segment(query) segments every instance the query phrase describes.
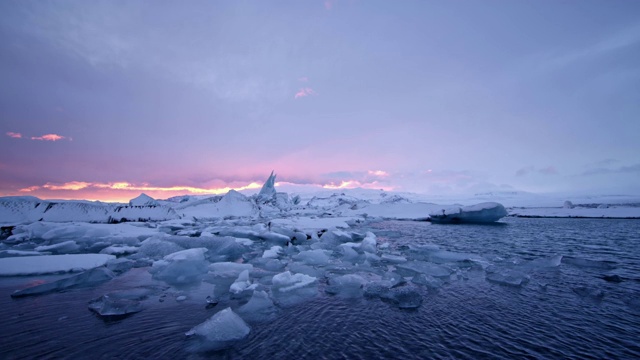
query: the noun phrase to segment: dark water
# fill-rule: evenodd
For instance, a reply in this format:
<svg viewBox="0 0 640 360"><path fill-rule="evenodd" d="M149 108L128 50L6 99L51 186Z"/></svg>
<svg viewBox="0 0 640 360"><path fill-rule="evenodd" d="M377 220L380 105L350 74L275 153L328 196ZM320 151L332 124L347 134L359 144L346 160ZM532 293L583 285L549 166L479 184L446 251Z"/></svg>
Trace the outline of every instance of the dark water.
<svg viewBox="0 0 640 360"><path fill-rule="evenodd" d="M494 266L502 267L557 255L565 256L558 267L534 268L527 272L528 282L518 288L487 281L484 268L463 267L438 289L421 288L424 302L417 310L403 310L377 299L344 299L324 294L322 283L315 299L284 309L273 322L251 325L252 331L246 339L227 350L202 354L189 354L184 333L223 308L205 309L202 301L210 289L205 285L188 293L189 299L184 302L175 302L176 291L152 280L145 269L135 269L99 287L20 299L9 298L11 293L29 282L57 277L0 278L0 322L3 326L0 341L0 358L112 358L129 359L200 358L365 359L400 358L404 359L449 358L473 359L486 358L640 358L640 220L534 219L509 219L500 226L447 226L416 222L386 222L369 225L381 242L389 241L392 249L404 254L409 253L408 245L435 244L443 250L480 256ZM105 322L86 309L88 301L110 291L141 285L155 286L157 293L145 303L147 309L125 319ZM621 282L606 281L603 276L618 275Z"/></svg>

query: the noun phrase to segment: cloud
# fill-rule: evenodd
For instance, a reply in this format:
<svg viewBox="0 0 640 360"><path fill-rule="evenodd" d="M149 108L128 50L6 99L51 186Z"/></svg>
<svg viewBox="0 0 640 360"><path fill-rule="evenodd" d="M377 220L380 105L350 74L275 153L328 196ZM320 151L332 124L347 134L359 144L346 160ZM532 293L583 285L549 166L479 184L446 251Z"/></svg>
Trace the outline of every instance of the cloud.
<svg viewBox="0 0 640 360"><path fill-rule="evenodd" d="M92 185L91 183L76 181L71 181L73 182L68 182L61 185L55 185L48 183L42 186L45 188L51 190L71 190L75 191L79 190L84 189Z"/></svg>
<svg viewBox="0 0 640 360"><path fill-rule="evenodd" d="M21 133L9 132L7 132L6 135L12 138L16 138L19 139L23 137Z"/></svg>
<svg viewBox="0 0 640 360"><path fill-rule="evenodd" d="M516 171L515 175L519 177L527 176L531 173L536 172L545 175L555 175L558 173L557 169L553 166L548 166L543 168L537 169L533 166L527 166Z"/></svg>
<svg viewBox="0 0 640 360"><path fill-rule="evenodd" d="M295 94L294 98L296 99L309 96L312 95L317 95L317 94L313 89L306 87L308 88L300 88L298 92Z"/></svg>
<svg viewBox="0 0 640 360"><path fill-rule="evenodd" d="M520 169L516 171L515 175L520 177L528 175L530 173L536 169L532 166L528 166Z"/></svg>
<svg viewBox="0 0 640 360"><path fill-rule="evenodd" d="M395 187L382 184L376 181L370 182L361 182L357 180L344 180L337 184L332 182L328 184L321 186L326 189L352 189L356 188L371 189L381 189L387 191L391 191L395 189Z"/></svg>
<svg viewBox="0 0 640 360"><path fill-rule="evenodd" d="M324 6L326 10L332 10L335 3L335 0L325 0L324 2Z"/></svg>
<svg viewBox="0 0 640 360"><path fill-rule="evenodd" d="M558 66L567 66L579 61L603 55L622 49L636 45L640 40L640 24L636 24L599 41L583 48L575 49L562 55L558 56L551 60L551 64Z"/></svg>
<svg viewBox="0 0 640 360"><path fill-rule="evenodd" d="M197 194L221 194L226 193L231 190L237 191L251 189L258 189L263 185L253 182L245 186L214 188L204 188L185 186L172 186L168 187L154 186L147 184L142 184L138 185L125 182L99 183L94 183L78 181L65 182L67 183L57 184L47 183L41 186L33 186L24 188L19 190L21 192L33 192L41 189L45 189L53 191L59 191L68 190L75 191L93 188L94 189L122 190L123 191L144 191L167 192L179 192Z"/></svg>
<svg viewBox="0 0 640 360"><path fill-rule="evenodd" d="M640 163L635 165L616 167L618 168L601 167L589 169L582 173L581 175L586 176L594 175L609 174L620 174L640 172Z"/></svg>
<svg viewBox="0 0 640 360"><path fill-rule="evenodd" d="M539 173L546 175L555 175L558 173L557 169L553 166L548 166L544 168L538 170Z"/></svg>
<svg viewBox="0 0 640 360"><path fill-rule="evenodd" d="M368 173L370 175L380 177L385 177L389 176L389 172L388 174L386 171L380 170L369 170Z"/></svg>
<svg viewBox="0 0 640 360"><path fill-rule="evenodd" d="M70 141L73 139L67 137L56 134L46 134L44 135L35 137L31 137L31 140L46 141L57 141L65 139L66 139Z"/></svg>

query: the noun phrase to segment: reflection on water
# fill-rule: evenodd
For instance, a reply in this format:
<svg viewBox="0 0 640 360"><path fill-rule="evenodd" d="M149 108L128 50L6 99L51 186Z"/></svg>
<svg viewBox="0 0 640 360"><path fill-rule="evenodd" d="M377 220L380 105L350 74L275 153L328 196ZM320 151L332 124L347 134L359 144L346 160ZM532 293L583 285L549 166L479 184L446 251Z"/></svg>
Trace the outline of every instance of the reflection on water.
<svg viewBox="0 0 640 360"><path fill-rule="evenodd" d="M0 358L86 358L87 354L100 358L332 358L398 358L413 359L436 358L568 358L636 358L640 356L640 280L640 222L631 220L507 219L502 226L445 226L419 222L385 222L368 225L381 242L389 242L391 249L401 254L415 254L416 248L439 246L440 253L429 252L432 261L452 261L459 252L478 258L474 266L458 261L453 275L438 288L419 286L424 301L418 309L403 310L377 299L364 298L346 299L325 294L322 282L316 298L298 305L282 309L275 320L265 323L251 323L252 331L246 339L227 350L204 354L190 354L184 333L226 306L239 306L231 299L224 300L218 305L207 309L205 297L213 292L213 285L205 283L194 289L176 290L153 280L145 269L134 269L110 282L91 289L81 289L31 298L11 299L10 292L41 280L54 280L61 276L0 279L0 301L3 332L0 342ZM141 312L120 320L105 321L87 309L88 302L108 292L141 286L152 289ZM486 280L491 268L526 272L526 282L520 287ZM557 255L564 255L558 266L547 266L536 259L552 259ZM182 295L188 297L183 302L175 299Z"/></svg>

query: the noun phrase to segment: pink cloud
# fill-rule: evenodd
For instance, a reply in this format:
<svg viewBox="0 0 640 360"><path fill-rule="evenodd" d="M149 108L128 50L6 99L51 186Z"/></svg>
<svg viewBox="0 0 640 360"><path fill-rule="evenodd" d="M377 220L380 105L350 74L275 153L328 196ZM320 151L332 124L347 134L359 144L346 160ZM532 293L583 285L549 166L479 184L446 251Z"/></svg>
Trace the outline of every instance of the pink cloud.
<svg viewBox="0 0 640 360"><path fill-rule="evenodd" d="M326 10L332 10L333 6L335 1L333 0L325 0L324 2L324 6Z"/></svg>
<svg viewBox="0 0 640 360"><path fill-rule="evenodd" d="M55 134L47 134L37 137L31 137L31 140L48 141L56 141L66 139L72 140L71 139L64 136L59 135Z"/></svg>
<svg viewBox="0 0 640 360"><path fill-rule="evenodd" d="M297 81L304 82L308 82L308 77L301 77L297 79L299 80Z"/></svg>
<svg viewBox="0 0 640 360"><path fill-rule="evenodd" d="M390 174L385 171L381 170L377 170L373 171L374 170L369 170L368 173L370 175L381 177L386 177Z"/></svg>
<svg viewBox="0 0 640 360"><path fill-rule="evenodd" d="M11 132L7 132L6 135L12 138L16 138L18 139L22 138L22 134L20 133Z"/></svg>
<svg viewBox="0 0 640 360"><path fill-rule="evenodd" d="M38 186L31 186L29 187L20 189L19 191L22 192L32 192L37 190L41 188Z"/></svg>
<svg viewBox="0 0 640 360"><path fill-rule="evenodd" d="M73 182L68 182L61 185L55 185L47 183L48 184L43 185L44 188L51 190L73 190L75 191L87 188L91 185L90 183L77 181L71 181Z"/></svg>
<svg viewBox="0 0 640 360"><path fill-rule="evenodd" d="M294 98L296 99L312 95L317 95L317 94L313 89L309 88L300 88L300 90L295 94Z"/></svg>

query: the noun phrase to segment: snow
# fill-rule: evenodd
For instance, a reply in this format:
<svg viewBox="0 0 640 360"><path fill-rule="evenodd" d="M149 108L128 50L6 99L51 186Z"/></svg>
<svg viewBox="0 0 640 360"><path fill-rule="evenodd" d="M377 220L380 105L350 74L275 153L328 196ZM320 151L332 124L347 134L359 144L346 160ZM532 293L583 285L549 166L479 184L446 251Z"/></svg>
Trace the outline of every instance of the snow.
<svg viewBox="0 0 640 360"><path fill-rule="evenodd" d="M188 204L184 207L177 207L176 210L182 217L198 219L197 220L235 217L256 217L258 213L257 205L244 195L232 189L220 199L213 198L191 204Z"/></svg>
<svg viewBox="0 0 640 360"><path fill-rule="evenodd" d="M138 197L134 198L129 201L129 205L132 206L155 206L159 205L157 201L151 197L143 193L141 193Z"/></svg>
<svg viewBox="0 0 640 360"><path fill-rule="evenodd" d="M34 275L60 273L85 270L103 266L110 260L115 258L115 256L106 254L76 254L72 255L54 255L32 256L27 256L0 258L0 276Z"/></svg>

